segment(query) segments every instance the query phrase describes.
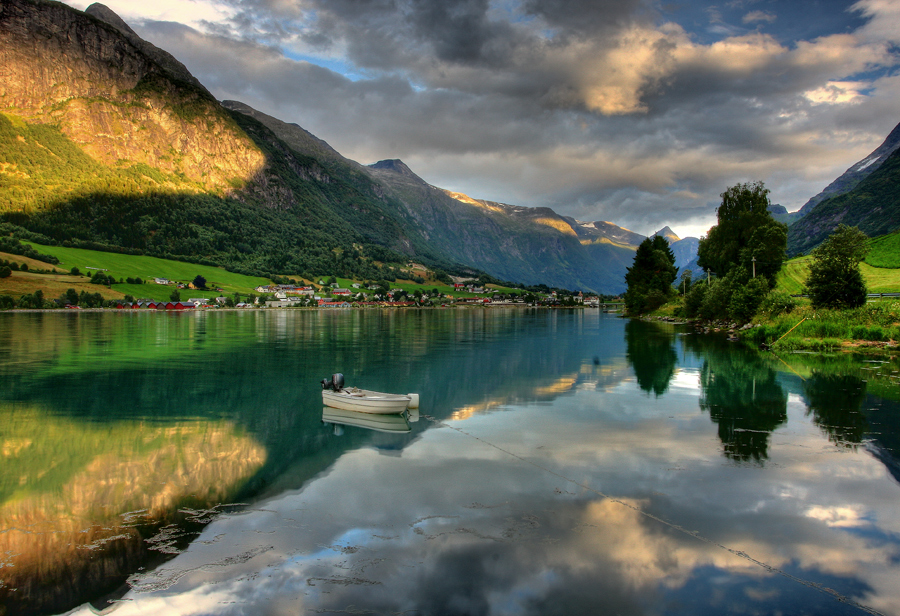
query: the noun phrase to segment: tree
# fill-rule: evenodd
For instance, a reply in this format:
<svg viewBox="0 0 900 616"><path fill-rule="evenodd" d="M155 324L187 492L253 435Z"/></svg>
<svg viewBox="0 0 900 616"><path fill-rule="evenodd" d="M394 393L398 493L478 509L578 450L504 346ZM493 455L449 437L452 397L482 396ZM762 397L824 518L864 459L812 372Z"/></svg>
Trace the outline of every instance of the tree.
<svg viewBox="0 0 900 616"><path fill-rule="evenodd" d="M0 278L6 278L11 276L11 271L10 267L6 266L3 266L0 270Z"/></svg>
<svg viewBox="0 0 900 616"><path fill-rule="evenodd" d="M632 267L627 269L625 280L627 287L625 295L626 310L633 315L656 309L666 301L673 291L671 286L677 275L674 255L667 240L662 235L644 239L637 249Z"/></svg>
<svg viewBox="0 0 900 616"><path fill-rule="evenodd" d="M859 264L868 252L868 237L856 227L840 224L824 243L813 251L813 260L807 280L806 285L813 307L846 308L862 306L866 302L867 291Z"/></svg>
<svg viewBox="0 0 900 616"><path fill-rule="evenodd" d="M196 289L206 289L206 285L207 281L203 276L198 274L192 282Z"/></svg>
<svg viewBox="0 0 900 616"><path fill-rule="evenodd" d="M752 274L755 259L756 274L766 276L770 286L774 286L775 276L780 269L785 256L787 240L787 226L773 219L768 210L770 203L768 196L769 192L761 181L734 185L721 194L722 202L717 211L717 224L710 229L706 237L700 239L698 251L698 263L704 270L713 272L720 277L725 277L735 266L742 266Z"/></svg>
<svg viewBox="0 0 900 616"><path fill-rule="evenodd" d="M178 302L182 300L181 299L180 293L178 289L174 289L170 295L170 301L174 302Z"/></svg>

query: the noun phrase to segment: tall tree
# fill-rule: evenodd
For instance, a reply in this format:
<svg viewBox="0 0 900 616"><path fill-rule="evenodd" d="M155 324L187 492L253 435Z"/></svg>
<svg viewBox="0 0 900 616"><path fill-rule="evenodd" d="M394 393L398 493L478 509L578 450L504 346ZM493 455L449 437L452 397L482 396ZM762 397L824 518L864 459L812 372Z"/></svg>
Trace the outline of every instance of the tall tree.
<svg viewBox="0 0 900 616"><path fill-rule="evenodd" d="M625 280L627 287L625 298L626 308L629 313L638 314L658 307L673 293L672 284L676 277L675 257L666 239L662 235L644 239L637 249L632 267L627 269Z"/></svg>
<svg viewBox="0 0 900 616"><path fill-rule="evenodd" d="M840 224L828 239L812 252L813 258L806 284L813 307L845 308L862 306L866 301L867 291L859 264L868 252L868 237L856 227Z"/></svg>
<svg viewBox="0 0 900 616"><path fill-rule="evenodd" d="M713 272L720 277L724 277L737 266L742 266L748 272L752 273L755 265L756 274L765 276L771 287L775 282L775 276L780 269L784 259L787 240L787 226L773 219L768 209L770 204L768 196L770 192L761 181L734 185L721 194L722 202L717 211L717 224L710 229L706 237L700 239L698 251L698 263L704 270Z"/></svg>

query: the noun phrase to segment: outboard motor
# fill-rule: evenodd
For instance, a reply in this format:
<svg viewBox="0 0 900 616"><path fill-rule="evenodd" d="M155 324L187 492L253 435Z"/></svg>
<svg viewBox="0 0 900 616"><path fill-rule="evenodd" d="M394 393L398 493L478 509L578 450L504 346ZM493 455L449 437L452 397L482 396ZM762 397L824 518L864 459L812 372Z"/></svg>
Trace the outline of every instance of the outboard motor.
<svg viewBox="0 0 900 616"><path fill-rule="evenodd" d="M341 373L337 373L332 375L331 380L331 387L334 391L339 392L343 389L345 383L344 379L344 375Z"/></svg>
<svg viewBox="0 0 900 616"><path fill-rule="evenodd" d="M343 373L334 373L329 380L328 378L322 380L321 383L323 389L329 389L334 391L339 392L343 389L345 383Z"/></svg>

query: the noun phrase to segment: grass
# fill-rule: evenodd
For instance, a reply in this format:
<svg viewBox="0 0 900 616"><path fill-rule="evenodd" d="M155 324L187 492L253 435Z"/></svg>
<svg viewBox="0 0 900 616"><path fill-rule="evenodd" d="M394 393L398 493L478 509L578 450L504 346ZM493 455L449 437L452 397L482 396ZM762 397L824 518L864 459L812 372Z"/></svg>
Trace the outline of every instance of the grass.
<svg viewBox="0 0 900 616"><path fill-rule="evenodd" d="M886 299L871 302L860 308L844 310L814 310L811 306L801 305L790 313L763 320L760 325L744 332L743 339L755 344L767 343L781 350L804 350L825 351L840 348L850 341L863 341L876 344L900 340L900 301Z"/></svg>
<svg viewBox="0 0 900 616"><path fill-rule="evenodd" d="M39 274L31 272L13 272L11 276L0 280L0 295L8 295L18 299L23 295L32 294L39 289L43 292L45 301L55 299L64 294L68 289L73 288L78 292L84 291L90 294L99 293L106 299L122 299L128 291L122 289L131 285L116 285L110 288L103 285L90 284L90 278L83 276L73 276L66 274Z"/></svg>
<svg viewBox="0 0 900 616"><path fill-rule="evenodd" d="M805 281L808 276L812 256L804 256L787 261L783 266L776 279L776 288L794 295L805 293ZM860 269L870 293L883 293L900 292L900 267L887 268L883 267L876 267L866 262L860 263ZM900 259L900 246L898 249L898 259Z"/></svg>
<svg viewBox="0 0 900 616"><path fill-rule="evenodd" d="M158 300L168 299L174 287L152 284L153 279L158 277L177 282L191 282L198 274L207 279L207 287L217 294L250 293L258 286L272 284L269 279L232 273L222 268L162 259L154 257L103 252L84 249L55 246L45 246L24 241L33 246L38 252L55 256L60 262L58 267L66 271L76 266L84 274L91 268L106 270L107 274L118 279L139 278L151 284L138 285L116 284L111 288L124 294ZM181 289L182 299L188 300L188 296L210 296L210 292ZM95 293L103 285L90 285ZM0 294L5 291L0 280ZM222 288L223 292L216 292L216 288Z"/></svg>
<svg viewBox="0 0 900 616"><path fill-rule="evenodd" d="M877 237L870 240L870 250L865 260L867 264L877 268L900 268L900 231L895 232L887 235Z"/></svg>

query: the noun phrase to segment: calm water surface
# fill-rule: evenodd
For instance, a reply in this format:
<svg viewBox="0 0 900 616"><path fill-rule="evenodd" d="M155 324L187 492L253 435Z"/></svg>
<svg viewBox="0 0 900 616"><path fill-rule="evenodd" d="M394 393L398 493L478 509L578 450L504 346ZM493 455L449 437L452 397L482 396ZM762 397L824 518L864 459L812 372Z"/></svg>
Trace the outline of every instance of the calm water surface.
<svg viewBox="0 0 900 616"><path fill-rule="evenodd" d="M670 326L619 319L589 311L473 310L434 311L0 314L0 614L328 614L900 614L900 383L897 358L761 354ZM421 412L371 430L356 419L323 414L318 380L340 370L354 386L421 395Z"/></svg>

